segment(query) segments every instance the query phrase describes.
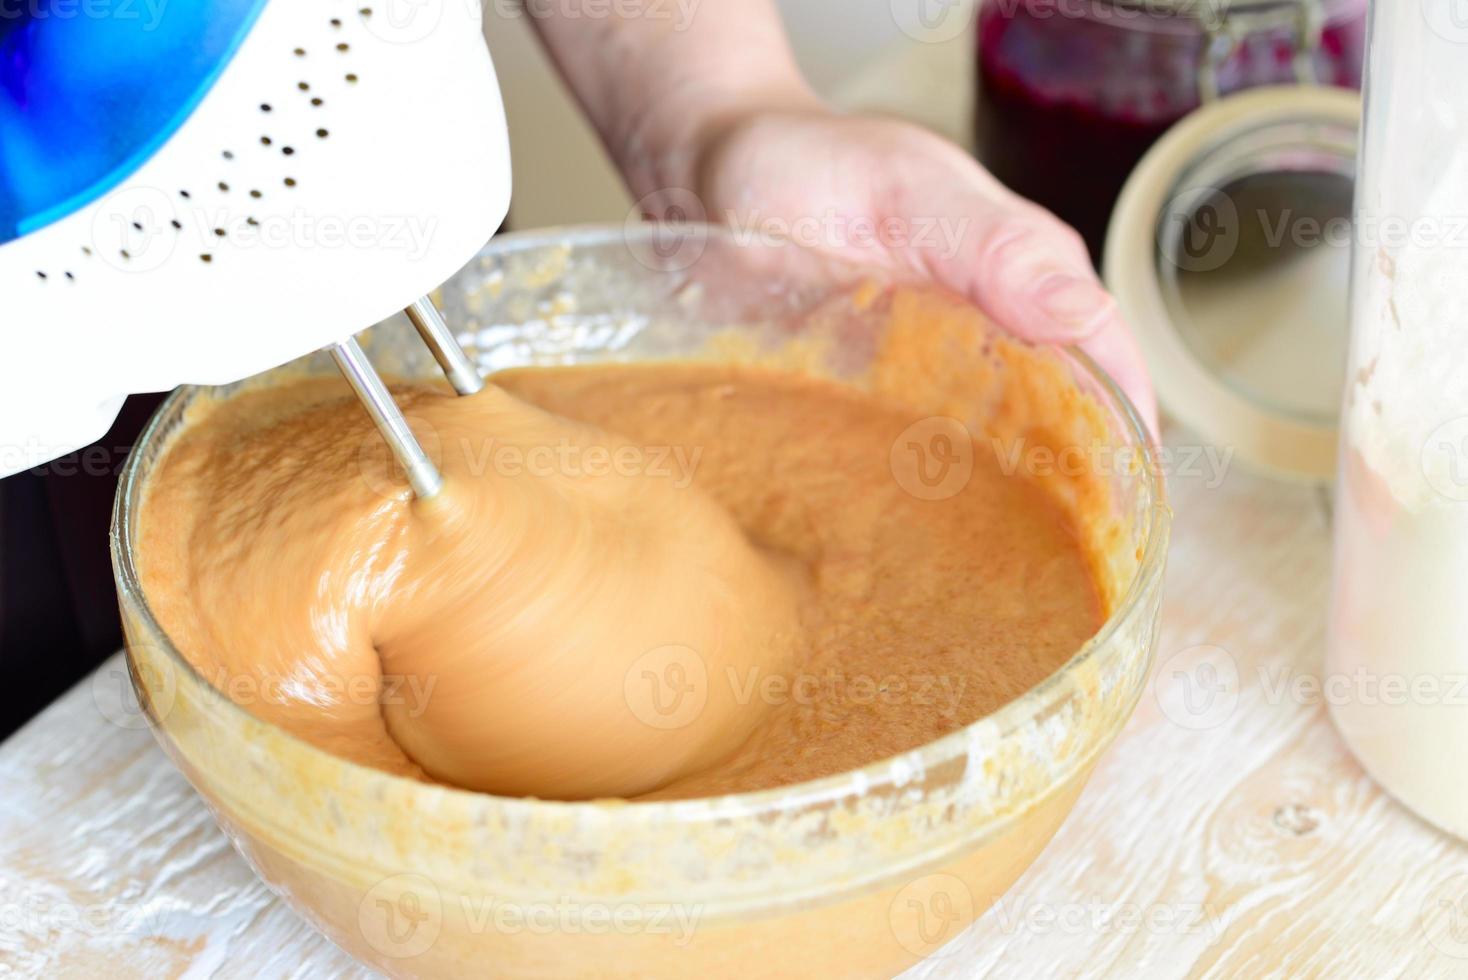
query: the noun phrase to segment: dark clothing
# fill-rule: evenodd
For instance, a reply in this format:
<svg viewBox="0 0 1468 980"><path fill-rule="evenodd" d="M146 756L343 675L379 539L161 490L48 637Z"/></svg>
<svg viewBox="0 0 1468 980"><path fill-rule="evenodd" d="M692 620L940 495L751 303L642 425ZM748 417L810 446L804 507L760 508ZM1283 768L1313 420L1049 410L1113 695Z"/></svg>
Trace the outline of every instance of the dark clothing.
<svg viewBox="0 0 1468 980"><path fill-rule="evenodd" d="M9 735L122 645L108 546L108 529L117 480L134 441L164 395L130 397L111 432L91 447L0 482L0 677L4 677L6 696L0 700L0 740Z"/></svg>

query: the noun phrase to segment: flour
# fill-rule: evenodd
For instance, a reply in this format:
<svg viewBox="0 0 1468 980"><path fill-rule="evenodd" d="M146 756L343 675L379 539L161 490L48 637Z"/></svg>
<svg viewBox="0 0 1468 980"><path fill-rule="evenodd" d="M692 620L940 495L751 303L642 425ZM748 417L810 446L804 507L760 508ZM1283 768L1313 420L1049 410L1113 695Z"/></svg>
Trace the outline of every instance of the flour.
<svg viewBox="0 0 1468 980"><path fill-rule="evenodd" d="M1347 382L1342 472L1336 519L1337 561L1327 673L1352 693L1330 705L1339 728L1366 767L1389 791L1430 821L1460 836L1468 836L1468 782L1461 779L1461 749L1468 741L1468 326L1468 49L1434 32L1417 3L1380 5L1372 60L1359 213L1351 369Z"/></svg>

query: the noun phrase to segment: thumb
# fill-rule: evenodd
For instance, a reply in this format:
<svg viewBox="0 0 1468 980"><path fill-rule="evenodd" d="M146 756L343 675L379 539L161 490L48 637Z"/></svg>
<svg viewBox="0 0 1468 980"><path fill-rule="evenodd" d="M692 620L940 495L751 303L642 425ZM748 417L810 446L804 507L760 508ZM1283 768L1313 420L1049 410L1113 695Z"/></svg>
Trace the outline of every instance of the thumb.
<svg viewBox="0 0 1468 980"><path fill-rule="evenodd" d="M1143 355L1116 304L1099 280L1081 236L1050 213L1020 200L998 201L987 195L967 208L970 224L958 247L928 269L941 283L971 299L998 326L1031 343L1080 346L1123 388L1154 435L1158 432L1156 402Z"/></svg>
<svg viewBox="0 0 1468 980"><path fill-rule="evenodd" d="M1116 304L1097 277L1082 239L1076 232L1042 209L1018 202L1013 204L985 201L970 210L972 225L958 246L933 272L948 286L964 294L996 322L1019 337L1036 343L1079 344L1098 332L1116 317Z"/></svg>

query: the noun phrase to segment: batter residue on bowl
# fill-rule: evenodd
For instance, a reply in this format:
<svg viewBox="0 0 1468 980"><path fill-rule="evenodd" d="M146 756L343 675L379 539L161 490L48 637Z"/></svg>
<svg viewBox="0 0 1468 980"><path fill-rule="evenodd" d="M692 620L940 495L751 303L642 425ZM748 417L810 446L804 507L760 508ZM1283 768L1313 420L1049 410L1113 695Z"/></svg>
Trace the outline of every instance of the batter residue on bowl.
<svg viewBox="0 0 1468 980"><path fill-rule="evenodd" d="M494 376L486 392L463 399L429 386L400 386L394 392L448 479L443 498L415 503L387 464L370 422L342 383L319 379L243 393L200 410L173 440L148 488L140 524L141 575L157 618L177 647L209 681L247 709L340 756L401 774L501 793L560 798L683 798L774 787L849 770L926 743L991 712L1052 674L1100 628L1108 604L1076 514L1040 483L1014 471L995 442L900 397L900 384L953 384L913 367L876 372L872 391L779 368L689 362L518 370ZM1067 399L1038 378L1025 405L1053 408Z"/></svg>

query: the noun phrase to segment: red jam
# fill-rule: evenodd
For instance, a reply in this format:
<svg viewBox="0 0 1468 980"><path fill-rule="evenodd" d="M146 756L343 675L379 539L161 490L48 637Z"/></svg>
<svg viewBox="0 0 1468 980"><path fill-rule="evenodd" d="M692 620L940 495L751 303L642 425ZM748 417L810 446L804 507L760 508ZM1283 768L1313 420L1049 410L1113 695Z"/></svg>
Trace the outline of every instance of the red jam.
<svg viewBox="0 0 1468 980"><path fill-rule="evenodd" d="M1207 39L1201 21L1184 13L1164 11L1158 2L1146 10L1102 0L985 0L978 20L979 76L976 124L977 154L990 170L1015 191L1047 207L1080 230L1098 262L1110 215L1124 182L1149 147L1178 120L1200 105L1199 74L1206 57ZM1218 64L1218 88L1224 94L1255 86L1294 83L1296 39L1292 2L1277 3L1279 15L1249 34ZM1318 80L1325 84L1360 88L1367 0L1325 2L1326 22L1314 60Z"/></svg>

